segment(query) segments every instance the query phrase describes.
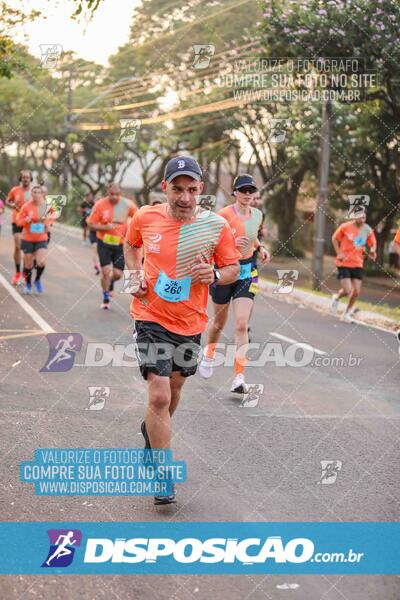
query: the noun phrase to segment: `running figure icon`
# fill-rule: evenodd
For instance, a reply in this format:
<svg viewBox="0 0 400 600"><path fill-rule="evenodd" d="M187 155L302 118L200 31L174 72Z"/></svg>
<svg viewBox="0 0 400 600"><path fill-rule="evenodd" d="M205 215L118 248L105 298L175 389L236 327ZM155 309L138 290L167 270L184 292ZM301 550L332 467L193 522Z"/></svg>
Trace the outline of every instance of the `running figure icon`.
<svg viewBox="0 0 400 600"><path fill-rule="evenodd" d="M50 372L65 372L71 369L74 364L76 353L80 351L82 346L82 336L78 333L52 333L47 335L47 339L49 346L49 353L46 361L44 365L41 369L41 372L49 373Z"/></svg>
<svg viewBox="0 0 400 600"><path fill-rule="evenodd" d="M58 351L52 359L47 363L46 368L48 371L53 363L58 363L64 360L71 359L71 354L67 351L73 351L76 349L74 344L72 344L73 340L73 336L69 335L65 340L60 339L56 347Z"/></svg>
<svg viewBox="0 0 400 600"><path fill-rule="evenodd" d="M67 535L59 535L55 543L57 547L54 553L46 560L46 563L49 567L53 559L57 559L62 557L68 555L72 554L72 550L67 545L73 545L78 541L75 539L73 539L74 533L73 531L69 531Z"/></svg>

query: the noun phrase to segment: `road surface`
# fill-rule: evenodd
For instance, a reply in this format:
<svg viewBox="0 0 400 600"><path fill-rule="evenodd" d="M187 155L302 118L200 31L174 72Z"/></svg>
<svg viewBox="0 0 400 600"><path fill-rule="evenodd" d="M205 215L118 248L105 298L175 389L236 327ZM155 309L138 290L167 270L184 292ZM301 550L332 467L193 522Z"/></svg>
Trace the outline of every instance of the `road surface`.
<svg viewBox="0 0 400 600"><path fill-rule="evenodd" d="M92 271L90 249L82 246L79 240L59 232L53 235L48 263L43 279L46 295L24 299L35 312L19 304L0 280L1 409L2 427L1 492L3 520L42 521L392 521L399 517L399 434L400 430L398 345L395 335L356 325L350 325L271 296L258 296L252 320L252 342L280 344L284 353L293 342L310 344L322 358L349 360L350 354L359 366L341 366L339 361L326 361L326 366L279 366L273 362L248 368L247 381L265 385L257 407L241 407L241 399L228 392L233 369L221 366L207 382L197 375L188 381L182 402L174 418L173 456L188 463L188 481L177 489L178 504L167 507L154 507L151 498L97 497L35 497L31 485L19 483L19 462L32 459L36 447L142 447L140 427L145 405L145 386L137 369L124 366L84 367L85 350L88 343L130 344L132 327L129 315L129 297L118 293L109 312L100 310L101 294L98 280ZM1 584L4 598L80 598L191 599L308 599L394 600L400 596L399 579L395 576L85 576L62 576L3 576ZM46 323L53 331L81 333L84 345L71 370L64 373L40 373L47 357ZM1 275L10 281L12 268L11 237L7 226L0 237ZM340 460L342 466L334 485L319 485L322 460ZM102 410L86 410L89 402L89 386L108 386L111 393ZM232 320L227 326L225 342L233 341Z"/></svg>

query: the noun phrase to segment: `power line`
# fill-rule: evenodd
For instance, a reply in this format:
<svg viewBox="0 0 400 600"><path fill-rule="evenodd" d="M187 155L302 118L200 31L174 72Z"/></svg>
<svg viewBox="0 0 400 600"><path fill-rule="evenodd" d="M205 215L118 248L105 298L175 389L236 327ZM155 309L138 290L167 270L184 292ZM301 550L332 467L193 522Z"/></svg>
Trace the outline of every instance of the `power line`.
<svg viewBox="0 0 400 600"><path fill-rule="evenodd" d="M129 109L158 103L157 102L157 98L156 100L150 100L134 103L104 107L91 108L87 109L73 109L73 113L94 113L107 111L109 112L129 110ZM210 72L204 73L200 79L198 74L194 74L188 78L189 80L197 77L199 81L205 79L211 75L220 74L219 66L215 66ZM243 55L231 57L227 62L237 60L243 60ZM112 99L118 100L119 98L126 97L127 93L126 91L123 95L116 96L108 95ZM133 95L133 98L142 96L146 93L154 93L147 90L142 93ZM190 96L198 93L198 90L193 90L186 93L186 96ZM156 77L158 73L154 73L151 77ZM143 88L143 84L140 84L141 87ZM255 43L251 43L253 46ZM163 72L158 74L164 74ZM128 81L126 85L129 85Z"/></svg>
<svg viewBox="0 0 400 600"><path fill-rule="evenodd" d="M141 119L141 125L155 124L171 120L176 120L202 114L206 114L212 112L230 109L247 104L252 101L249 97L247 99L244 97L240 99L236 99L232 98L192 108L154 116ZM119 128L119 126L102 123L82 123L79 130L86 131L92 131L111 130Z"/></svg>

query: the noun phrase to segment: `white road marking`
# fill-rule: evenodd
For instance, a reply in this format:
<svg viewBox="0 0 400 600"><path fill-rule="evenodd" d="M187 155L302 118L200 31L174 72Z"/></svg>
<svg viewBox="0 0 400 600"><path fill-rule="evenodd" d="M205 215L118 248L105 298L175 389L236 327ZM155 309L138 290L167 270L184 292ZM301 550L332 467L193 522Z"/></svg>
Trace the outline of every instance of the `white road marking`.
<svg viewBox="0 0 400 600"><path fill-rule="evenodd" d="M14 299L25 311L37 325L41 328L44 333L54 333L54 330L38 313L25 299L23 299L10 283L6 280L4 276L0 272L0 281L3 285L7 291Z"/></svg>
<svg viewBox="0 0 400 600"><path fill-rule="evenodd" d="M3 336L0 335L0 340L16 339L17 338L28 337L33 336L44 335L49 332L46 332L42 330L38 330L34 332L26 332L18 334L15 334Z"/></svg>
<svg viewBox="0 0 400 600"><path fill-rule="evenodd" d="M306 343L300 342L286 336L273 332L269 332L269 335L290 343L295 344L299 347L307 348L308 349L312 349L316 354L321 355L327 355L328 353L324 351L314 347L311 345Z"/></svg>
<svg viewBox="0 0 400 600"><path fill-rule="evenodd" d="M55 247L61 251L63 252L67 252L68 250L68 248L67 247L60 244L56 244Z"/></svg>

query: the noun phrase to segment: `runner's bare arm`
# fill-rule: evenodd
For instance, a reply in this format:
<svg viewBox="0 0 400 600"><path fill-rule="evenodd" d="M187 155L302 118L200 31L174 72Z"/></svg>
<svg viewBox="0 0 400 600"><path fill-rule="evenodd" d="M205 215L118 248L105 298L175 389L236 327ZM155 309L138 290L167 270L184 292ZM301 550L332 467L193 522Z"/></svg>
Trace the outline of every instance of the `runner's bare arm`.
<svg viewBox="0 0 400 600"><path fill-rule="evenodd" d="M141 245L137 247L133 246L125 239L124 246L124 251L125 269L136 272L136 277L133 277L131 282L134 286L136 280L140 282L140 286L137 292L131 294L138 297L144 296L147 292L147 286L146 282L143 268L142 264L143 256L143 250Z"/></svg>

